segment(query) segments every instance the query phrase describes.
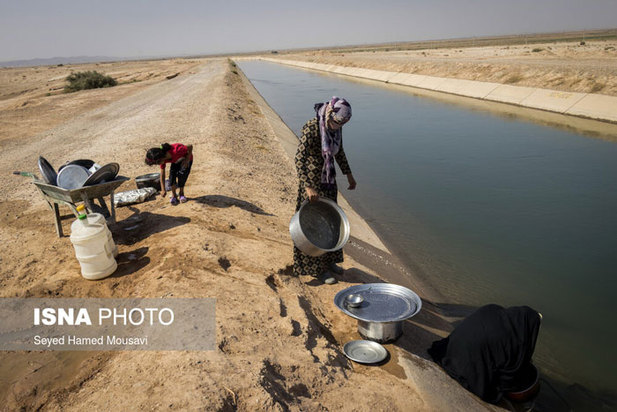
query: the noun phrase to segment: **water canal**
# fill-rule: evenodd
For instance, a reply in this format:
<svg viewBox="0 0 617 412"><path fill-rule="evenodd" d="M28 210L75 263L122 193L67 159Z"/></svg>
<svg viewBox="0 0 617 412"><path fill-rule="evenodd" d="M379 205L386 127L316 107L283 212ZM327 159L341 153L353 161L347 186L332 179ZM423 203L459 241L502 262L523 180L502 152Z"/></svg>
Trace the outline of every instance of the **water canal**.
<svg viewBox="0 0 617 412"><path fill-rule="evenodd" d="M344 147L359 188L355 192L346 191L345 179L339 180L342 194L357 208L398 255L451 303L478 306L492 302L505 306L528 305L545 315L534 359L542 371L563 382L580 384L595 391L617 393L614 305L617 293L617 143L527 121L416 95L412 90L256 61L245 61L238 64L263 97L297 135L307 120L314 116L313 104L338 94L352 102L353 118L344 128Z"/></svg>

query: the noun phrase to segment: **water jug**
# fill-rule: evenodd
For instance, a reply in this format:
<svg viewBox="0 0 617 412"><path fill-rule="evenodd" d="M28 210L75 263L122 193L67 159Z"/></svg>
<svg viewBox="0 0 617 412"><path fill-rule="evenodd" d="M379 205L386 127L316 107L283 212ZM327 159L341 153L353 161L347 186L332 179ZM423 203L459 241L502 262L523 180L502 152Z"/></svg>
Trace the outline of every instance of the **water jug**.
<svg viewBox="0 0 617 412"><path fill-rule="evenodd" d="M117 257L118 253L118 249L114 241L111 233L106 224L106 219L102 214L98 213L91 213L87 214L88 224L100 224L104 226L108 239L108 245L114 257ZM81 224L78 218L72 223L71 228L71 234L75 229L75 225ZM77 206L77 211L83 214L85 209L83 205Z"/></svg>
<svg viewBox="0 0 617 412"><path fill-rule="evenodd" d="M117 263L113 256L113 252L109 245L107 231L106 227L99 223L91 224L86 214L81 214L76 222L71 225L72 231L70 238L75 250L76 256L80 264L83 277L90 280L95 280L104 278L112 274L117 269Z"/></svg>

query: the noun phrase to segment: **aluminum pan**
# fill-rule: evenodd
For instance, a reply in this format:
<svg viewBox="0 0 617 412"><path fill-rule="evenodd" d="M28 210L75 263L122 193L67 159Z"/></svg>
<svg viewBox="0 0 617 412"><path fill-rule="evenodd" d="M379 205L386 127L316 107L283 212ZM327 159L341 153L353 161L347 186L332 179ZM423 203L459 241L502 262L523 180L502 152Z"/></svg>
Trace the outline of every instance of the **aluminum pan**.
<svg viewBox="0 0 617 412"><path fill-rule="evenodd" d="M72 190L77 189L83 186L84 182L88 179L90 175L88 169L78 165L67 165L58 173L57 178L57 186L63 189L68 190Z"/></svg>
<svg viewBox="0 0 617 412"><path fill-rule="evenodd" d="M38 160L38 166L41 173L45 182L51 185L57 185L57 173L53 167L44 157L40 156Z"/></svg>
<svg viewBox="0 0 617 412"><path fill-rule="evenodd" d="M334 304L346 314L356 319L368 322L395 322L404 320L414 316L420 311L422 304L421 300L417 294L407 288L399 285L384 283L371 283L351 286L337 293L334 298ZM349 307L345 304L345 297L350 294L359 294L365 299L360 306L355 308Z"/></svg>
<svg viewBox="0 0 617 412"><path fill-rule="evenodd" d="M319 256L325 253L335 251L341 249L348 241L350 234L350 228L349 221L344 212L335 202L328 198L320 197L316 203L330 207L331 211L335 211L338 215L337 219L340 225L338 241L334 247L330 249L323 249L313 244L303 231L300 219L303 209L315 207L307 201L305 201L291 219L289 227L290 234L294 245L304 253L310 256Z"/></svg>
<svg viewBox="0 0 617 412"><path fill-rule="evenodd" d="M371 364L380 362L387 358L388 352L382 345L376 342L368 340L356 340L348 342L344 345L343 350L346 356L353 361L360 363Z"/></svg>
<svg viewBox="0 0 617 412"><path fill-rule="evenodd" d="M119 171L119 163L110 163L103 166L95 172L89 176L87 180L83 184L83 186L89 186L99 184L105 182L109 182L114 180L117 175Z"/></svg>

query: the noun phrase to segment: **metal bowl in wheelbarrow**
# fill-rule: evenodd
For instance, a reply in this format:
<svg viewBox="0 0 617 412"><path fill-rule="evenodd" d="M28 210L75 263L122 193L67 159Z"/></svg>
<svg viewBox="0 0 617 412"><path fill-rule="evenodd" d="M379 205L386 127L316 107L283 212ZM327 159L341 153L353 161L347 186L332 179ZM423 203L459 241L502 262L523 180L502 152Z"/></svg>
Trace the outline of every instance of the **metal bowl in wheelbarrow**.
<svg viewBox="0 0 617 412"><path fill-rule="evenodd" d="M81 166L87 169L90 169L95 163L95 161L88 159L79 159L71 161L70 161L59 167L58 171L61 171L65 166L73 164L76 165Z"/></svg>
<svg viewBox="0 0 617 412"><path fill-rule="evenodd" d="M295 215L291 219L289 228L291 236L295 246L304 253L310 256L319 256L325 253L340 250L347 242L350 235L350 228L349 221L341 208L333 201L327 198L319 198L319 200L312 202L305 201Z"/></svg>
<svg viewBox="0 0 617 412"><path fill-rule="evenodd" d="M67 190L71 190L81 188L89 177L90 175L89 171L84 167L74 164L70 164L72 165L67 165L58 173L57 178L57 185L62 188Z"/></svg>

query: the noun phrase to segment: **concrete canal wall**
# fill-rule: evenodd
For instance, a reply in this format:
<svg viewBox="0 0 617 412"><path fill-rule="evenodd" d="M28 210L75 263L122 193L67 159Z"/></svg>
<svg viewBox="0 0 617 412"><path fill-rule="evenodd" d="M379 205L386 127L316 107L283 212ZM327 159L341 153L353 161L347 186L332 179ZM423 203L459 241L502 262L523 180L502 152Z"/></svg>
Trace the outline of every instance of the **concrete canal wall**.
<svg viewBox="0 0 617 412"><path fill-rule="evenodd" d="M262 60L298 67L328 72L423 89L515 105L608 122L617 123L617 97L597 94L568 92L537 88L516 86L497 83L439 77L341 66L323 64L301 61L266 58Z"/></svg>

